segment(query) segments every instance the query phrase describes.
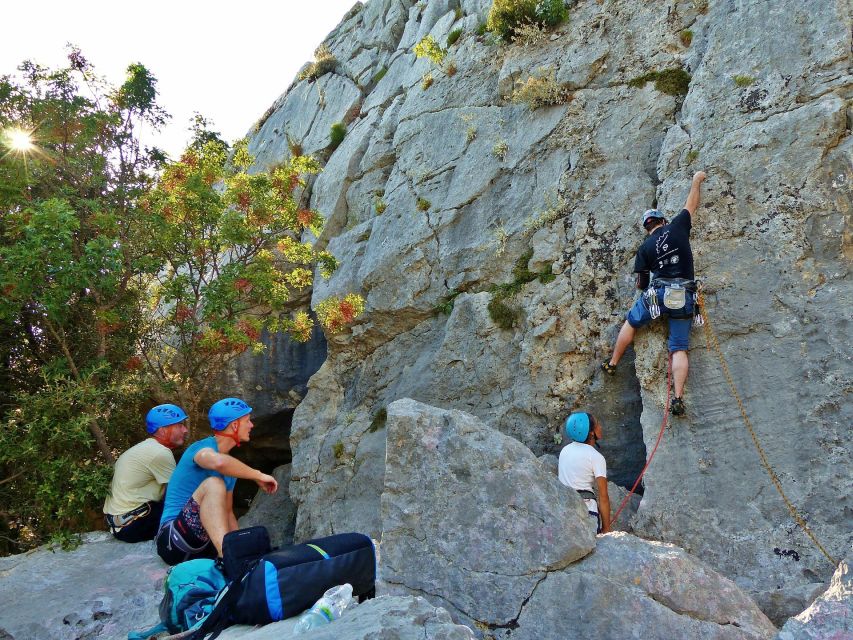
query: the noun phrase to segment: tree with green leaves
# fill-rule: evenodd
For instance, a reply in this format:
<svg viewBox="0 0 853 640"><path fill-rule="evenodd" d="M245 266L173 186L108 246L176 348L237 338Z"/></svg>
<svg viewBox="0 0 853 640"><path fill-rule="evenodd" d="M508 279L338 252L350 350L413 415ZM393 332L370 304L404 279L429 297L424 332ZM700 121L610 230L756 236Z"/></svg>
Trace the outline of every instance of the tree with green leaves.
<svg viewBox="0 0 853 640"><path fill-rule="evenodd" d="M298 341L308 341L314 324L305 308L315 269L328 278L338 265L331 253L315 250L311 243L300 240L306 231L319 236L324 221L320 212L300 207L299 198L307 177L320 169L315 159L299 155L267 171L251 172L254 160L244 139L231 150L202 126L198 126L192 143L180 160L166 167L158 183L142 202L157 238L157 253L164 266L151 283L149 308L153 311L140 350L150 373L159 380L168 397L176 397L191 417L201 418L201 408L209 404L211 386L236 356L248 350L259 355L263 350L262 332L285 332ZM353 311L347 323L333 324L326 313L319 314L328 332L339 331L363 309L363 299L353 294L344 299L326 302L320 307L348 305Z"/></svg>
<svg viewBox="0 0 853 640"><path fill-rule="evenodd" d="M10 392L0 403L0 537L25 547L56 535L90 528L98 518L116 454L138 440L144 409L160 400L181 403L197 424L226 367L241 353L263 351L262 332L286 332L298 341L308 339L313 323L305 309L315 269L327 278L338 264L329 252L317 251L301 237L322 230L323 216L298 204L305 178L320 169L314 160L300 156L268 171L255 171L245 140L231 148L197 116L191 145L177 162L169 162L159 150L146 148L139 142L139 127L159 128L168 116L156 103L156 81L141 64L129 65L125 82L115 89L97 77L79 50L70 49L67 67L53 71L25 61L17 77L0 77L0 323L0 380ZM360 295L322 301L316 314L328 332L340 331L364 309Z"/></svg>
<svg viewBox="0 0 853 640"><path fill-rule="evenodd" d="M98 78L79 50L70 49L67 67L52 71L31 62L22 63L18 77L0 76L0 291L0 376L8 391L0 410L7 423L0 431L0 501L15 538L39 537L85 524L96 494L104 494L115 452L128 444L127 414L136 414L141 385L130 385L127 364L136 351L139 336L142 282L159 267L138 208L140 196L150 189L154 172L163 163L162 153L141 147L137 133L141 126L158 128L167 116L156 103L156 81L141 64L128 66L126 82L114 89Z"/></svg>

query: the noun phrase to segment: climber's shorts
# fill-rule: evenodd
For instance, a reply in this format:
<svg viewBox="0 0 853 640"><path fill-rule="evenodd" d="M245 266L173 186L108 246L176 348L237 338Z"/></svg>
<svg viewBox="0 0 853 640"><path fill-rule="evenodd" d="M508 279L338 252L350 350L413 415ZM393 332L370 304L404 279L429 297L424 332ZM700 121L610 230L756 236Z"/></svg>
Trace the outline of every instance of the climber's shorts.
<svg viewBox="0 0 853 640"><path fill-rule="evenodd" d="M669 315L667 308L660 306L661 315L666 315L669 325L669 333L668 344L669 352L686 351L689 347L689 332L693 321L692 317L682 318L674 318ZM638 329L647 325L653 320L644 295L640 295L628 313L626 319L633 328ZM691 312L692 310L692 299L691 301Z"/></svg>
<svg viewBox="0 0 853 640"><path fill-rule="evenodd" d="M197 558L216 558L216 550L202 524L200 519L198 503L191 497L178 517L164 524L160 529L156 537L157 551L161 558L169 565L174 565L187 560Z"/></svg>

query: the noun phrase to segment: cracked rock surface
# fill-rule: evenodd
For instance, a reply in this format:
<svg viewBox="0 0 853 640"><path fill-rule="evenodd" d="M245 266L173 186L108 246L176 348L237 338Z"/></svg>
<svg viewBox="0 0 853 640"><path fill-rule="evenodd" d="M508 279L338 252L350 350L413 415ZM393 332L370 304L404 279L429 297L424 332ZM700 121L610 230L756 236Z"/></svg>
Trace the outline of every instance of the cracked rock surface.
<svg viewBox="0 0 853 640"><path fill-rule="evenodd" d="M574 492L566 491L553 474L524 446L464 412L442 410L407 399L394 402L388 408L388 450L382 506L382 577L389 591L419 594L447 608L461 621L496 638L530 639L567 637L617 639L632 637L641 620L644 638L760 639L773 637L777 630L746 594L731 581L674 545L643 540L622 531L592 538L584 505Z"/></svg>
<svg viewBox="0 0 853 640"><path fill-rule="evenodd" d="M329 355L294 414L292 496L298 506L297 539L349 529L379 535L386 452L385 426L373 419L394 400L406 398L470 413L540 455L559 451L555 438L569 409L584 408L605 419L605 453L612 478L629 485L658 434L666 392L665 327L644 330L612 379L603 380L597 367L610 351L623 314L633 301L632 260L643 237L638 221L642 211L656 204L672 217L683 205L693 171L708 171L692 234L697 273L705 279L708 316L766 455L790 497L828 550L839 557L851 542L850 425L853 421L853 346L850 333L853 185L850 0L658 2L580 0L571 4L571 21L531 45L496 43L475 34L491 3L486 0L374 0L354 8L326 42L340 64L320 79L294 82L250 141L263 167L289 157L288 136L328 162L305 198L329 217L319 241L339 257L342 265L329 281L316 280L312 303L353 289L365 295L366 311L349 332L329 337ZM693 330L685 416L672 423L644 480L644 497L632 524L635 534L683 547L747 590L777 625L805 608L835 570L795 524L764 472L715 356L700 330ZM527 268L557 276L551 281L531 280L506 301L517 314L513 328L499 329L488 312L492 287L513 282L516 260L533 249ZM562 104L533 110L508 96L531 75L552 76L567 91ZM411 50L427 34L443 45L454 28L463 32L447 54L458 70L451 76ZM692 76L685 96L628 83L649 72L680 68ZM331 121L347 122L347 137L335 151L326 148ZM433 85L422 88L425 73L433 73Z"/></svg>
<svg viewBox="0 0 853 640"><path fill-rule="evenodd" d="M0 558L0 637L15 640L85 640L97 638L112 638L125 640L129 631L147 629L159 621L158 606L163 594L163 582L167 567L157 555L153 542L128 544L116 541L106 532L85 534L84 544L70 552L43 547L24 554Z"/></svg>

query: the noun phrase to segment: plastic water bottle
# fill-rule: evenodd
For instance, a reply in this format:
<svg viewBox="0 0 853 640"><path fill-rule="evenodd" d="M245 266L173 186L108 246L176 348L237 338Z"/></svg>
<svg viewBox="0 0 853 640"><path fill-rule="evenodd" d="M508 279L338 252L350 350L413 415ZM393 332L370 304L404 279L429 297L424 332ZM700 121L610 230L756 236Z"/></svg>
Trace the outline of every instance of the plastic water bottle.
<svg viewBox="0 0 853 640"><path fill-rule="evenodd" d="M314 628L328 624L339 618L352 599L353 587L348 583L330 588L311 608L300 615L293 630L294 635L302 634Z"/></svg>

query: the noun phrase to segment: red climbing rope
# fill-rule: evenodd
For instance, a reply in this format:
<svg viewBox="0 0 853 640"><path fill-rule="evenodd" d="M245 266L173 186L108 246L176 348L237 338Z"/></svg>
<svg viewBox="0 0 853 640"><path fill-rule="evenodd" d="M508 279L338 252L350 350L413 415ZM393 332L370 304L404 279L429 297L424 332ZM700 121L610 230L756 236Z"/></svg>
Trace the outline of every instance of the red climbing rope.
<svg viewBox="0 0 853 640"><path fill-rule="evenodd" d="M667 394L665 407L661 427L654 446L650 455L645 465L631 489L629 493L625 496L611 521L611 530L624 507L635 491L651 463L665 430L669 416L672 368L672 354L670 353L668 357L667 386Z"/></svg>

